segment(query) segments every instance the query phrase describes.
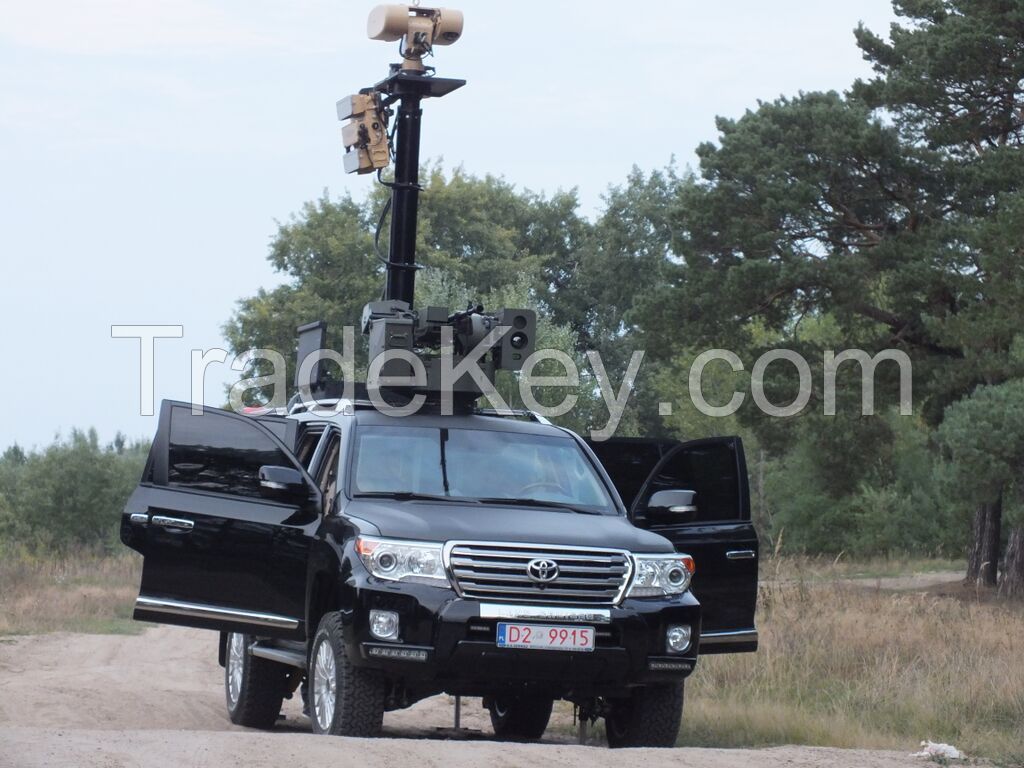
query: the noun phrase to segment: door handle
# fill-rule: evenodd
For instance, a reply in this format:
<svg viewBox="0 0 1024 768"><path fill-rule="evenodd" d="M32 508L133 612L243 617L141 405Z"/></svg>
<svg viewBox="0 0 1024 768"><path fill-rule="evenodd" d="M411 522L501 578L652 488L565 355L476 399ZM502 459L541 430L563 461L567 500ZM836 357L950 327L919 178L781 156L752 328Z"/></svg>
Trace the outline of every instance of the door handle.
<svg viewBox="0 0 1024 768"><path fill-rule="evenodd" d="M129 518L131 524L137 524L144 525L149 522L149 518L148 514L144 513L132 513Z"/></svg>
<svg viewBox="0 0 1024 768"><path fill-rule="evenodd" d="M185 519L175 518L163 516L154 516L150 519L153 525L175 530L187 531L191 531L194 525L193 521Z"/></svg>
<svg viewBox="0 0 1024 768"><path fill-rule="evenodd" d="M754 550L733 550L725 552L728 560L742 560L755 559L757 555Z"/></svg>

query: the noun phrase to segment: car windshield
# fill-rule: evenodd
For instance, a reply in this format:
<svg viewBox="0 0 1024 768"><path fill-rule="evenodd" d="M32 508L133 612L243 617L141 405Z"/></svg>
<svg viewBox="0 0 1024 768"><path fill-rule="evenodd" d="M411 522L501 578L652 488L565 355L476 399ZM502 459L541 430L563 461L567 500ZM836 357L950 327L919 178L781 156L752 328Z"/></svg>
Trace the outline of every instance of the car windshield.
<svg viewBox="0 0 1024 768"><path fill-rule="evenodd" d="M404 494L445 497L455 500L486 500L491 503L535 501L545 506L573 508L584 512L614 513L614 506L598 474L577 443L569 437L474 429L380 426L359 426L356 435L357 443L351 483L354 494Z"/></svg>

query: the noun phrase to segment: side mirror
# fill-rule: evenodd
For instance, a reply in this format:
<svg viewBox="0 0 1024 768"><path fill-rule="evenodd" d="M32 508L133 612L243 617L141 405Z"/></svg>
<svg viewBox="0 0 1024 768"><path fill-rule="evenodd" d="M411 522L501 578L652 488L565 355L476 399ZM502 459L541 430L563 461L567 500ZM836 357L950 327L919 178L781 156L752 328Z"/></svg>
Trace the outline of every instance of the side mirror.
<svg viewBox="0 0 1024 768"><path fill-rule="evenodd" d="M672 523L687 523L696 520L697 508L695 501L696 491L686 490L662 490L654 493L648 501L646 513L649 517L659 522Z"/></svg>
<svg viewBox="0 0 1024 768"><path fill-rule="evenodd" d="M266 498L281 500L298 500L308 496L308 489L302 474L297 470L291 467L267 465L259 469L260 494Z"/></svg>

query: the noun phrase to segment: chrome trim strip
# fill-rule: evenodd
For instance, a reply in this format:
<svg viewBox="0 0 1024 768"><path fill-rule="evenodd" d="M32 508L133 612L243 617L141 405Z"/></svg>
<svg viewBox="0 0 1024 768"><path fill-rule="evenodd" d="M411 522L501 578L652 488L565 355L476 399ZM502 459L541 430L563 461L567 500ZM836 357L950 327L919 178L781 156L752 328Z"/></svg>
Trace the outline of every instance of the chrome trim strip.
<svg viewBox="0 0 1024 768"><path fill-rule="evenodd" d="M480 618L486 619L543 620L581 622L596 624L609 624L611 620L610 610L599 608L583 608L550 606L480 603Z"/></svg>
<svg viewBox="0 0 1024 768"><path fill-rule="evenodd" d="M627 570L617 594L606 603L615 606L620 605L632 586L635 573L635 557L633 553L623 549L538 543L459 540L446 541L442 550L442 563L451 586L459 597L465 597L455 575L451 562L452 549L459 546L483 547L494 546L512 548L557 550L619 555L624 557ZM508 600L525 599L521 596L510 596Z"/></svg>
<svg viewBox="0 0 1024 768"><path fill-rule="evenodd" d="M221 619L235 621L241 623L289 629L296 629L299 624L298 619L272 614L240 610L163 598L154 598L139 596L136 601L136 610L140 610L207 619Z"/></svg>
<svg viewBox="0 0 1024 768"><path fill-rule="evenodd" d="M707 641L711 641L717 644L737 644L754 642L758 642L758 633L757 629L747 630L717 632L701 633L700 638L701 644Z"/></svg>
<svg viewBox="0 0 1024 768"><path fill-rule="evenodd" d="M733 550L725 552L728 560L739 560L756 559L756 552L753 550Z"/></svg>

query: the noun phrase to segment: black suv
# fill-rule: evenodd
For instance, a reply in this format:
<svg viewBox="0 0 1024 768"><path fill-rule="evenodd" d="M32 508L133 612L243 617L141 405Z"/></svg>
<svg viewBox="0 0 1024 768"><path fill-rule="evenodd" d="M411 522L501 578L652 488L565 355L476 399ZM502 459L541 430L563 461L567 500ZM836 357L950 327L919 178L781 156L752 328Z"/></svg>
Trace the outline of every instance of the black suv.
<svg viewBox="0 0 1024 768"><path fill-rule="evenodd" d="M750 518L746 467L738 437L687 442L619 439L593 444L532 414L418 415L395 419L359 402L338 401L328 417L296 407L287 415L243 415L207 408L198 416L187 403L165 402L145 473L124 512L120 538L145 557L135 619L219 630L229 718L237 724L268 729L277 720L283 700L301 687L314 732L366 736L379 734L384 713L439 693L482 697L498 736L533 740L543 735L555 699L574 701L584 718L604 717L610 746L670 746L676 739L682 713L684 683L701 653L753 651L758 548Z"/></svg>

